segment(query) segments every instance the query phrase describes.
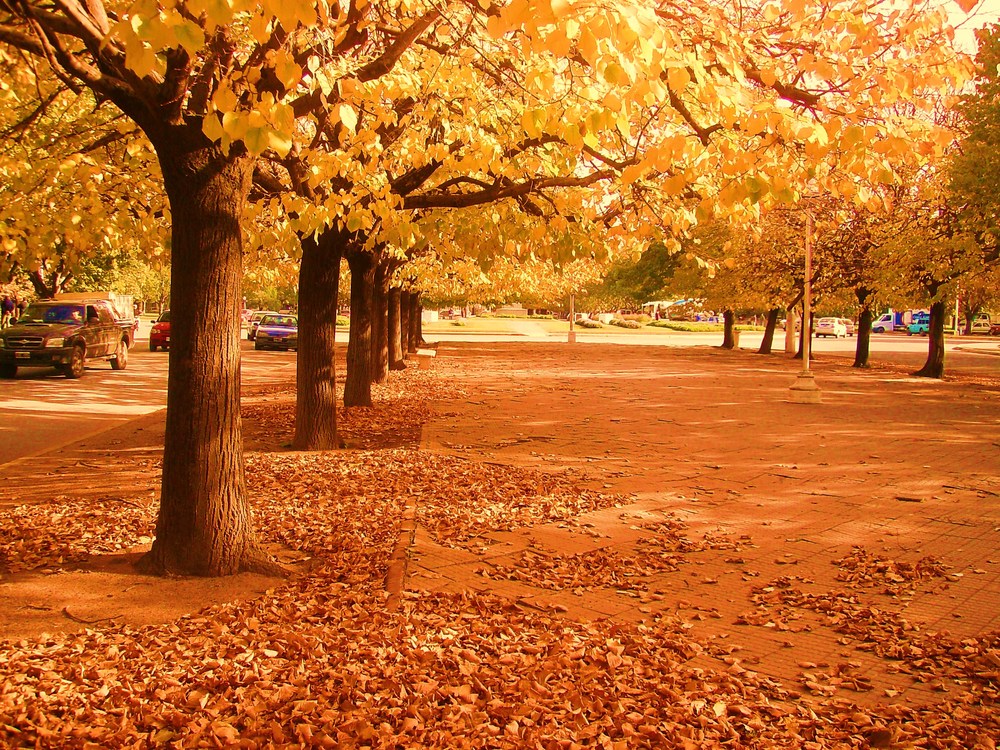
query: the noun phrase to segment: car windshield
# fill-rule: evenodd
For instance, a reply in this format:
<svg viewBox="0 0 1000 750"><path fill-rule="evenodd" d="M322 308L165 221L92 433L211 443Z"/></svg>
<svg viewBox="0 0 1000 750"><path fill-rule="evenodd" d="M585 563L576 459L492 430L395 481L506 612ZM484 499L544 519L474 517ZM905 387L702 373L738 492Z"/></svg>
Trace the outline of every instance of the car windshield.
<svg viewBox="0 0 1000 750"><path fill-rule="evenodd" d="M31 304L20 317L18 322L23 324L36 323L82 324L84 320L84 305L58 304L51 305Z"/></svg>
<svg viewBox="0 0 1000 750"><path fill-rule="evenodd" d="M170 322L170 311L165 311L158 317L157 322Z"/></svg>
<svg viewBox="0 0 1000 750"><path fill-rule="evenodd" d="M297 323L297 319L293 316L273 315L265 317L261 322L261 326L288 327L296 327Z"/></svg>

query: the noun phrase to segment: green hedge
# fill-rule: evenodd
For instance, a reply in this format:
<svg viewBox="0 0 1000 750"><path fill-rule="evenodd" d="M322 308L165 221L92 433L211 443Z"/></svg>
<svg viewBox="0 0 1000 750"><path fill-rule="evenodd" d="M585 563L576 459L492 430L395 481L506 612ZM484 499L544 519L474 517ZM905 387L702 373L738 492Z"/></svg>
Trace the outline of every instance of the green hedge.
<svg viewBox="0 0 1000 750"><path fill-rule="evenodd" d="M637 320L631 319L615 318L610 321L610 325L628 329L640 329L643 327L643 323Z"/></svg>
<svg viewBox="0 0 1000 750"><path fill-rule="evenodd" d="M588 319L582 319L576 322L576 326L587 329L598 329L603 328L601 323L597 321Z"/></svg>

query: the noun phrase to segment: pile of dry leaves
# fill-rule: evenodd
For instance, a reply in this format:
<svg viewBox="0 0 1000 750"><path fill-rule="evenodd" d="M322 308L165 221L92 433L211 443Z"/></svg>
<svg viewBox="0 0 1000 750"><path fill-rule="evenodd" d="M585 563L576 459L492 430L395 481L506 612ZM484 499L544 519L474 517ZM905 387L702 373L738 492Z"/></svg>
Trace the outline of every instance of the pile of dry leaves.
<svg viewBox="0 0 1000 750"><path fill-rule="evenodd" d="M442 544L467 545L494 531L562 520L621 501L582 489L570 474L547 474L400 449L301 455L265 452L248 455L248 482L257 526L264 542L283 545L311 562L310 569L252 600L212 607L168 625L137 627L116 626L0 644L0 746L62 748L234 747L653 748L856 748L879 747L993 748L999 733L1000 644L994 639L954 641L917 630L845 594L804 592L806 582L785 578L758 589L748 621L823 617L862 647L903 649L887 655L908 669L936 671L965 686L935 705L858 708L847 701L828 699L821 690L804 702L775 681L741 667L709 669L698 658L707 648L693 639L685 622L658 614L639 624L587 623L489 596L405 594L398 609L387 608L384 581L405 508L415 506L418 519ZM136 500L99 505L57 501L0 513L1 570L54 569L99 551L114 552L149 542L155 509ZM566 586L683 562L683 556L705 549L738 549L743 542L724 537L689 538L682 523L672 521L632 560L567 561L548 572ZM874 566L902 577L899 567ZM532 559L533 581L542 562Z"/></svg>
<svg viewBox="0 0 1000 750"><path fill-rule="evenodd" d="M714 532L706 532L694 539L687 537L688 525L679 519L672 517L664 520L644 523L641 527L651 533L636 540L633 554L622 554L613 550L599 549L568 555L563 555L537 545L523 551L515 561L509 564L499 562L479 568L477 572L487 578L525 582L541 588L560 591L569 590L577 593L594 588L610 588L622 592L648 592L652 576L674 570L692 561L694 553L710 550L737 550L749 543L746 539L736 539ZM624 502L623 498L607 497L598 507L604 507L613 502Z"/></svg>

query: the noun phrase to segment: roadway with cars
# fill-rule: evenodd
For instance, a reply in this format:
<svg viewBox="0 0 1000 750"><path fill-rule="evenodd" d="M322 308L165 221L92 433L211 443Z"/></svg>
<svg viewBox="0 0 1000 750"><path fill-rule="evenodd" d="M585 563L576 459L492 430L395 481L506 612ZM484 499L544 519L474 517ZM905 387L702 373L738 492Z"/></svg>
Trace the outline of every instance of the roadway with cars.
<svg viewBox="0 0 1000 750"><path fill-rule="evenodd" d="M168 353L148 351L149 321L143 321L126 370L115 371L104 361L90 363L83 378L71 381L52 369L32 368L20 370L16 379L0 381L0 464L51 450L101 432L135 418L165 408ZM975 349L1000 355L1000 346L994 337L947 337L947 370L1000 374L1000 357L974 353ZM243 379L247 382L258 383L294 380L296 352L256 352L244 334L241 338ZM688 333L624 334L587 332L578 333L577 341L582 344L593 343L670 346L719 346L721 333L697 334ZM876 334L872 336L873 359L899 361L918 366L927 349L927 337L901 334ZM527 326L524 333L488 334L437 332L424 334L429 341L537 341L566 342L565 334L547 334L537 326ZM813 348L819 358L825 353L850 356L856 345L856 338L825 339L813 340ZM761 340L761 332L741 332L741 349L757 349ZM783 348L784 335L779 330L775 338L775 352Z"/></svg>
<svg viewBox="0 0 1000 750"><path fill-rule="evenodd" d="M89 362L83 377L72 381L51 368L20 368L16 379L0 381L0 465L22 457L49 451L99 433L130 420L166 408L168 353L164 351L150 352L148 344L150 321L143 321L125 371L114 371L108 363L100 360ZM244 334L241 338L242 362L241 372L245 382L258 383L295 379L295 352L256 352Z"/></svg>

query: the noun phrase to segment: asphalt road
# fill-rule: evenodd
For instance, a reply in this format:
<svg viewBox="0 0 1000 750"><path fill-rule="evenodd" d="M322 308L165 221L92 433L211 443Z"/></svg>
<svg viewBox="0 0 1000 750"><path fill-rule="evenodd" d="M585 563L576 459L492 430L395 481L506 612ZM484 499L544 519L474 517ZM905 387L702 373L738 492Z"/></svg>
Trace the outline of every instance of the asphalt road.
<svg viewBox="0 0 1000 750"><path fill-rule="evenodd" d="M15 380L0 380L0 464L59 448L103 431L137 417L165 408L168 353L148 351L148 327L144 327L131 353L127 370L114 372L108 362L93 362L82 379L70 380L50 369L34 368L22 369ZM947 370L1000 375L1000 356L987 356L986 351L1000 354L1000 341L981 336L947 340ZM721 342L721 333L702 334L670 333L646 335L580 332L576 340L581 344L594 343L671 346L718 346ZM244 338L242 372L245 382L263 382L294 379L295 352L254 352L253 345ZM872 358L919 365L927 350L927 337L909 337L899 334L873 335ZM537 326L524 328L528 333L497 335L462 332L425 333L429 341L565 341L565 335L543 335ZM828 339L813 340L817 358L825 353L852 356L856 339ZM741 333L741 348L758 348L761 333ZM783 334L775 338L775 352L783 345Z"/></svg>
<svg viewBox="0 0 1000 750"><path fill-rule="evenodd" d="M50 451L100 433L124 422L166 407L168 352L150 352L148 348L148 332L141 331L130 353L128 367L122 371L113 371L108 361L89 362L85 375L77 380L68 379L51 368L21 368L15 380L0 380L0 465L27 456ZM295 379L295 352L255 352L252 343L242 338L243 356L241 370L244 382L262 382Z"/></svg>

